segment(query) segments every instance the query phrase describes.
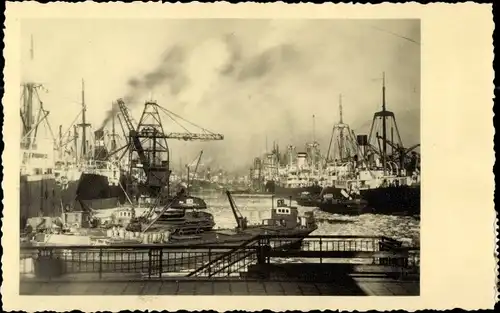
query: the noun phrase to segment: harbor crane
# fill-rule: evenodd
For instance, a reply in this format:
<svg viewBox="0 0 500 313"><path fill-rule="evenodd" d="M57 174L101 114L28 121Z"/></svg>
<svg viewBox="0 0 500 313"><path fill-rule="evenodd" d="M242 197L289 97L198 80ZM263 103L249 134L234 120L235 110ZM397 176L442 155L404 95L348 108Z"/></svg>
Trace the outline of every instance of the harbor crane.
<svg viewBox="0 0 500 313"><path fill-rule="evenodd" d="M201 141L220 140L224 139L223 135L214 133L193 123L189 122L178 115L160 106L154 101L147 101L145 102L143 111L138 123L135 123L123 99L117 99L116 104L119 113L118 120L123 131L127 139L127 143L122 147L110 153L110 156L122 151L121 159L128 151L129 157L129 169L131 175L139 175L142 171L144 175L140 181L138 190L140 194L147 194L152 198L161 196L165 187L168 195L170 191L170 184L169 180L171 172L170 167L170 154L167 139L171 139L189 141L197 140ZM172 121L183 128L186 132L182 133L178 132L165 132L159 113L163 113ZM179 119L201 130L201 132L193 133L179 123Z"/></svg>

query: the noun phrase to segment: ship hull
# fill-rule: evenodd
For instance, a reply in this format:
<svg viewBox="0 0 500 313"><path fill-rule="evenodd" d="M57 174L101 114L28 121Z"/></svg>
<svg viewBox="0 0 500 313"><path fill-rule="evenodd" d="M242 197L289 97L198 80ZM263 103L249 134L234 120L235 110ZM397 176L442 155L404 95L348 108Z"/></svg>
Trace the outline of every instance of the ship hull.
<svg viewBox="0 0 500 313"><path fill-rule="evenodd" d="M420 200L420 186L400 186L398 187L390 187L361 190L361 197L366 200L376 213L383 214L403 213L412 214L420 214L421 201Z"/></svg>
<svg viewBox="0 0 500 313"><path fill-rule="evenodd" d="M100 175L83 173L78 180L74 180L63 183L58 182L54 177L47 176L41 177L36 177L25 175L20 175L20 217L22 221L32 217L44 216L51 217L60 216L63 211L77 211L89 208L96 210L114 208L125 202L126 200L125 194L119 186L111 186L105 176ZM24 223L20 222L23 228Z"/></svg>
<svg viewBox="0 0 500 313"><path fill-rule="evenodd" d="M351 200L345 200L327 199L329 200L324 200L318 204L319 209L322 211L334 214L353 215L358 215L366 213L373 213L373 208L369 207L367 201L359 199Z"/></svg>
<svg viewBox="0 0 500 313"><path fill-rule="evenodd" d="M80 210L85 209L82 205L93 210L98 210L114 208L118 207L126 201L126 195L120 185L111 185L107 177L103 175L88 173L82 173L82 174L78 182L73 206L74 210ZM123 178L121 184L125 183Z"/></svg>
<svg viewBox="0 0 500 313"><path fill-rule="evenodd" d="M321 202L319 198L313 197L300 197L296 199L297 204L301 206L308 207L318 207L320 203Z"/></svg>
<svg viewBox="0 0 500 313"><path fill-rule="evenodd" d="M369 189L364 189L360 190L361 198L367 201L368 205L373 213L380 214L420 214L420 185L416 186L400 186L384 187ZM328 187L324 189L323 194L332 194L334 199L343 199L344 197L341 192L342 188Z"/></svg>
<svg viewBox="0 0 500 313"><path fill-rule="evenodd" d="M82 174L78 183L77 196L78 200L96 200L116 198L123 202L126 200L125 193L119 185L110 185L109 181L107 177L103 175L87 173L82 173Z"/></svg>
<svg viewBox="0 0 500 313"><path fill-rule="evenodd" d="M281 197L292 197L293 201L300 197L301 193L306 192L312 195L318 195L322 192L322 187L315 185L304 187L284 187L279 185L269 181L266 185L266 191L272 193L276 196Z"/></svg>
<svg viewBox="0 0 500 313"><path fill-rule="evenodd" d="M21 220L42 215L52 217L61 215L63 208L66 209L72 206L74 201L78 184L78 181L70 181L64 185L59 184L54 177L35 177L24 175L20 175L20 188L19 192L20 198L20 214Z"/></svg>

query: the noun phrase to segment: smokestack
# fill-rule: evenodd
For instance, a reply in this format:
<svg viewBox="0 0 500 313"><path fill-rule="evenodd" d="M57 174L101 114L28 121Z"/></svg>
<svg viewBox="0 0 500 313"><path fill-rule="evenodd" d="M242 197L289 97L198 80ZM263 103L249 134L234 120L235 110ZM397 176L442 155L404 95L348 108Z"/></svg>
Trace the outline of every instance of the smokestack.
<svg viewBox="0 0 500 313"><path fill-rule="evenodd" d="M356 140L357 138L357 143L359 146L361 150L363 157L366 157L366 148L368 144L368 136L366 135L357 135Z"/></svg>
<svg viewBox="0 0 500 313"><path fill-rule="evenodd" d="M95 146L98 147L104 147L104 131L102 130L96 130L94 133L95 142Z"/></svg>
<svg viewBox="0 0 500 313"><path fill-rule="evenodd" d="M95 160L106 160L108 156L108 152L105 146L105 142L104 138L105 138L104 130L100 129L95 131L94 132L94 138L95 142L94 157Z"/></svg>
<svg viewBox="0 0 500 313"><path fill-rule="evenodd" d="M300 170L301 169L305 166L306 162L306 161L308 154L304 152L299 152L297 155L297 166Z"/></svg>

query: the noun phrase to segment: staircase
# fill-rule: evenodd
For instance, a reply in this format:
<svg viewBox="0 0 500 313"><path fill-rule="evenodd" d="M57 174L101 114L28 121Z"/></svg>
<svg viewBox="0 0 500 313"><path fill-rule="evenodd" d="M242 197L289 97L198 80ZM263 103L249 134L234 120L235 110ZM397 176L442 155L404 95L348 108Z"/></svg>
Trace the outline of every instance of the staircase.
<svg viewBox="0 0 500 313"><path fill-rule="evenodd" d="M258 259L259 251L259 241L257 237L255 237L224 253L215 259L210 261L206 264L187 275L187 277L203 277L207 278L218 277L224 277L239 276L241 272L245 271L248 266L255 263Z"/></svg>

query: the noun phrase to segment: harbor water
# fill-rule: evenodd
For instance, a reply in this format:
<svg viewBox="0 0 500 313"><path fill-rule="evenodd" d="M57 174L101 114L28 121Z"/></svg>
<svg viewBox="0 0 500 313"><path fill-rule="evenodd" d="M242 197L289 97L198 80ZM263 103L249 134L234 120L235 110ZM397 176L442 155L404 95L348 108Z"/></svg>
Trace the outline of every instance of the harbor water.
<svg viewBox="0 0 500 313"><path fill-rule="evenodd" d="M400 216L369 214L365 214L356 216L352 216L337 214L333 214L321 211L317 208L298 206L296 202L292 200L292 205L297 206L301 215L307 211L313 211L319 228L310 235L348 235L371 236L386 236L403 242L404 246L420 246L420 219L416 216ZM214 193L204 193L195 195L202 197L206 202L208 206L207 212L213 214L218 227L223 228L231 228L235 227L236 223L226 195ZM258 197L250 198L233 196L236 203L242 215L248 218L249 223L260 223L261 220L270 217L270 209L272 205L272 201L271 197Z"/></svg>
<svg viewBox="0 0 500 313"><path fill-rule="evenodd" d="M310 235L334 235L357 236L384 236L401 241L404 246L412 247L419 246L420 222L417 216L399 216L367 214L352 216L323 212L316 208L298 206L296 202L292 200L292 205L297 206L300 215L312 210L319 228ZM227 197L223 194L214 192L193 194L204 199L208 206L207 213L213 214L216 224L215 228L233 228L237 225ZM256 197L232 196L241 214L248 219L249 224L260 224L263 219L270 218L273 201L272 197ZM275 258L274 263L292 263L316 262L320 260L291 259ZM98 216L108 216L114 209L98 211ZM28 273L32 272L31 264L25 264L24 269ZM166 276L180 274L177 270L162 274ZM367 260L353 260L347 262L352 263L363 263ZM32 260L22 260L27 262Z"/></svg>
<svg viewBox="0 0 500 313"><path fill-rule="evenodd" d="M321 211L317 208L299 206L294 200L291 205L297 206L301 215L307 211L313 211L319 228L310 235L342 235L365 236L386 236L401 241L404 246L420 246L420 218L416 216L365 214L354 216L338 214L333 214ZM225 194L221 192L192 193L192 195L202 198L206 202L208 207L206 212L213 214L216 224L215 229L220 228L234 228L236 224L229 202ZM262 219L270 218L270 209L272 205L272 198L269 196L249 197L233 195L236 205L243 216L247 217L250 224L254 224L261 223ZM114 209L96 211L98 217L109 216ZM138 208L136 214L140 215L146 209ZM290 200L286 200L286 205Z"/></svg>

